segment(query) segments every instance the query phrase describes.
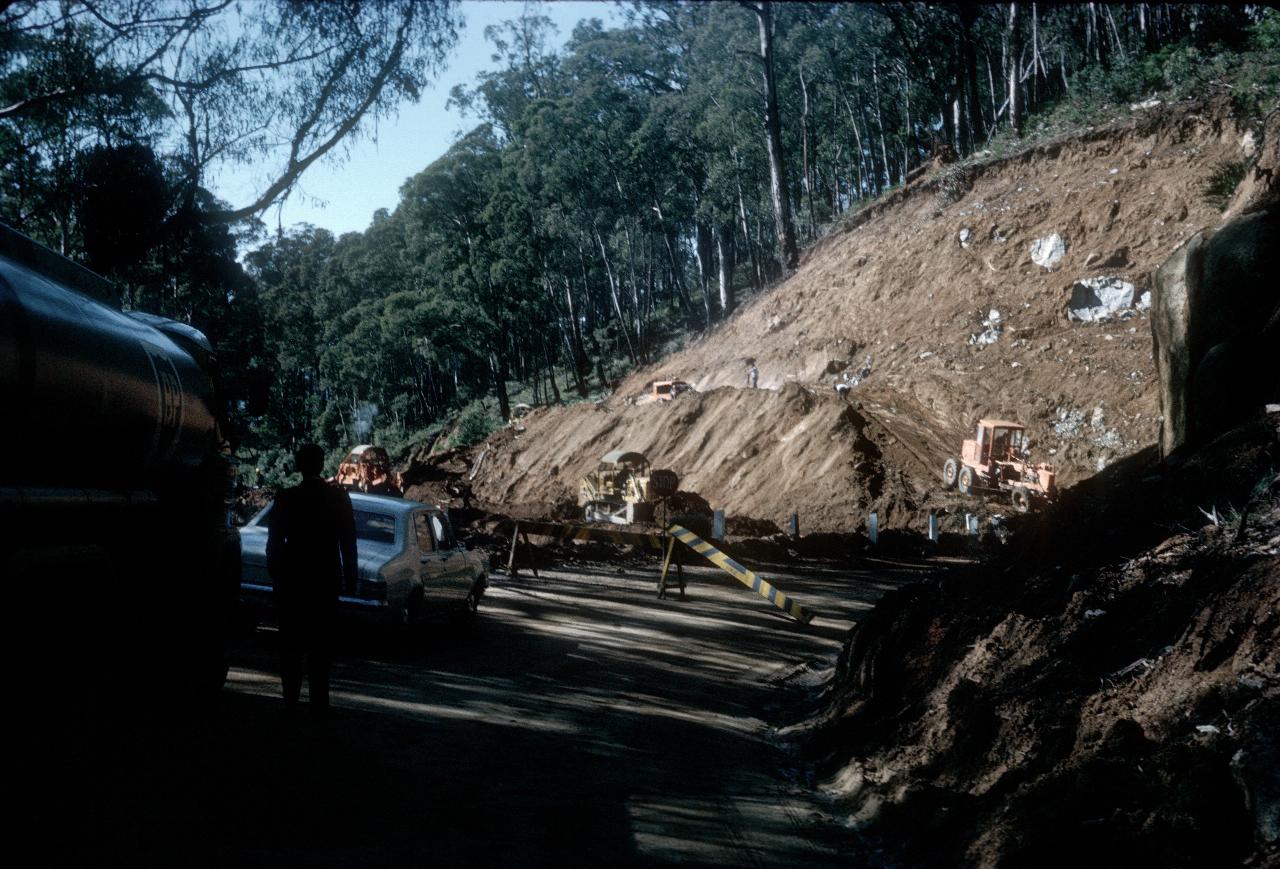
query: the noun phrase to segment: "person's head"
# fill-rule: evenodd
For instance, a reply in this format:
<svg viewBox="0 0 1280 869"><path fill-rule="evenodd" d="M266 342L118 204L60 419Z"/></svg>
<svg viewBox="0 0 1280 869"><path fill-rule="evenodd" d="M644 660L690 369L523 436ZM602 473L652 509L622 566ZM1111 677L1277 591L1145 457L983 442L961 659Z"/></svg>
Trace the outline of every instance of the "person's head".
<svg viewBox="0 0 1280 869"><path fill-rule="evenodd" d="M301 446L296 452L294 457L296 470L305 478L320 476L324 462L324 451L318 444L309 443Z"/></svg>

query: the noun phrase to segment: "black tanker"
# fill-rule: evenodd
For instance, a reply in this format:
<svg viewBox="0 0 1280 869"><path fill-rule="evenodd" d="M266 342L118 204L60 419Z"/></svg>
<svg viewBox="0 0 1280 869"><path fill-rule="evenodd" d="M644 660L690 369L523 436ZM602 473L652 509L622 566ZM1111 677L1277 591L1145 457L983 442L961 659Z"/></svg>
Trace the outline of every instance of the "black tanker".
<svg viewBox="0 0 1280 869"><path fill-rule="evenodd" d="M4 582L11 664L18 670L16 701L45 721L85 712L115 717L179 706L216 694L226 677L225 646L238 589L238 538L227 522L228 462L224 459L212 371L214 356L207 338L186 324L120 310L112 284L10 229L0 225L0 516L0 575Z"/></svg>

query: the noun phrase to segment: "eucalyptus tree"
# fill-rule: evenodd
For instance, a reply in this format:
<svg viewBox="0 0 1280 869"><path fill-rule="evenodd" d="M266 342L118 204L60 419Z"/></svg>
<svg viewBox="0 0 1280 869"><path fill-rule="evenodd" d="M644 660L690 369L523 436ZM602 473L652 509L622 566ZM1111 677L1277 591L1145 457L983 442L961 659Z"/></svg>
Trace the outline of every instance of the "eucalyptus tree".
<svg viewBox="0 0 1280 869"><path fill-rule="evenodd" d="M229 167L252 164L260 173L259 185L245 203L214 204L205 218L230 223L258 214L288 194L306 169L324 157L338 157L355 136L373 134L375 123L418 95L441 67L455 42L459 20L454 2L400 0L306 3L272 0L246 5L228 0L17 0L0 11L0 127L13 145L26 150L26 167L59 173L71 153L89 146L143 138L162 153L176 177L178 196L190 204L213 175Z"/></svg>

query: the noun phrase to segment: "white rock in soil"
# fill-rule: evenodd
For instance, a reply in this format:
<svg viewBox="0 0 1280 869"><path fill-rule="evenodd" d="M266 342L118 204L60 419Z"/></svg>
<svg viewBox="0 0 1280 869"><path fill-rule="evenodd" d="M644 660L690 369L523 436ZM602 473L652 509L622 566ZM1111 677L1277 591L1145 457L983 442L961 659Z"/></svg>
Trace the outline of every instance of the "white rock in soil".
<svg viewBox="0 0 1280 869"><path fill-rule="evenodd" d="M968 228L962 228L959 232L959 242L963 248L968 248L972 236L972 231Z"/></svg>
<svg viewBox="0 0 1280 869"><path fill-rule="evenodd" d="M1136 307L1141 311L1146 311L1150 309L1152 301L1151 291L1143 291L1139 298Z"/></svg>
<svg viewBox="0 0 1280 869"><path fill-rule="evenodd" d="M1110 276L1098 276L1079 280L1074 283L1071 290L1071 298L1068 304L1068 315L1070 319L1085 322L1102 322L1133 305L1135 288L1133 284L1118 277Z"/></svg>
<svg viewBox="0 0 1280 869"><path fill-rule="evenodd" d="M1030 247L1030 255L1033 262L1045 268L1051 268L1062 259L1066 250L1065 242L1056 232L1045 237L1036 239L1032 243Z"/></svg>

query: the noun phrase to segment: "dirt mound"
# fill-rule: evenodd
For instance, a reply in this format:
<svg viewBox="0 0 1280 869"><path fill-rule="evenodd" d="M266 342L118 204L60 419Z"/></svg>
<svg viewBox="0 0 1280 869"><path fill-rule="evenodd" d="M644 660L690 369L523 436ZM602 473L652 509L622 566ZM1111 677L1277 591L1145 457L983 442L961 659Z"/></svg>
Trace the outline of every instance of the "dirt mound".
<svg viewBox="0 0 1280 869"><path fill-rule="evenodd" d="M1016 564L948 577L893 592L851 633L820 712L791 734L804 735L829 789L846 803L858 823L903 844L905 861L930 865L1074 865L1103 858L1108 865L1236 865L1250 857L1261 866L1280 835L1280 502L1280 413L1231 432L1157 480L1145 458L1109 486L1112 499L1129 506L1146 502L1148 510L1098 514L1083 497L1060 512L1055 521L1071 527L1042 551L1058 556L1031 568L1040 552L1033 546ZM1104 553L1061 547L1073 534L1103 541ZM1152 487L1182 496L1152 499Z"/></svg>
<svg viewBox="0 0 1280 869"><path fill-rule="evenodd" d="M892 437L863 417L855 408L833 396L817 395L794 383L779 391L723 388L701 393L688 393L662 404L553 407L525 419L526 432L501 443L489 443L489 454L472 483L477 496L490 503L503 505L506 512L543 509L560 499L574 497L580 477L595 467L604 453L619 448L643 452L655 467L670 468L680 474L683 490L700 495L699 508L726 508L732 513L783 522L792 509L800 509L809 527L847 525L865 512L883 491L886 471L880 440L887 443Z"/></svg>
<svg viewBox="0 0 1280 869"><path fill-rule="evenodd" d="M667 511L672 515L690 514L709 515L713 512L709 503L699 493L680 490L667 500Z"/></svg>
<svg viewBox="0 0 1280 869"><path fill-rule="evenodd" d="M850 531L863 526L868 509L878 509L882 528L918 525L927 510L964 507L936 495L939 468L981 416L1015 417L1030 426L1035 457L1056 462L1067 486L1157 439L1159 413L1149 323L1143 300L1152 270L1192 233L1221 219L1200 194L1207 179L1223 162L1242 158L1242 133L1223 111L1181 103L1168 111L980 165L951 166L894 194L815 247L793 278L745 305L730 321L669 358L631 374L607 404L541 409L527 417L521 435L504 432L490 443L490 464L480 469L484 497L534 507L571 494L577 477L613 448L644 449L656 467L668 467L727 514L777 522L796 510L806 531ZM1067 308L1079 281L1114 277L1108 288L1132 286L1132 303L1096 323L1068 319ZM650 381L674 377L689 381L700 391L669 402L630 405ZM834 388L869 357L872 372L841 401ZM759 366L759 390L745 390L747 356Z"/></svg>

